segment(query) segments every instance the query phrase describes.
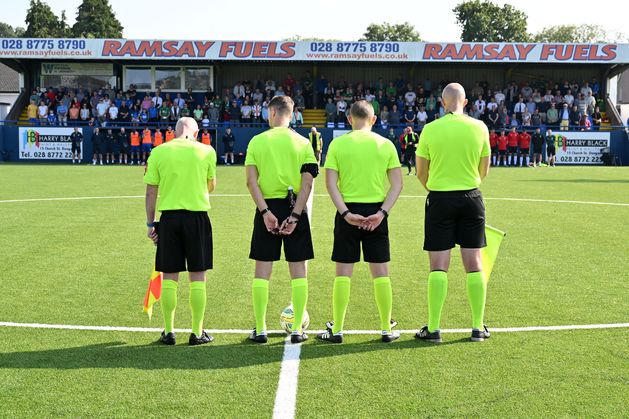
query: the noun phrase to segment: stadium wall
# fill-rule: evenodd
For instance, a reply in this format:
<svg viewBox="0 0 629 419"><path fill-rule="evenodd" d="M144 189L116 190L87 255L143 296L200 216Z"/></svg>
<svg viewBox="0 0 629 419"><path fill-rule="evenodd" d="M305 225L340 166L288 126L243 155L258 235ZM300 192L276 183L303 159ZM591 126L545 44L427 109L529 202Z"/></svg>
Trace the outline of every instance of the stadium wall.
<svg viewBox="0 0 629 419"><path fill-rule="evenodd" d="M0 126L0 161L27 163L66 163L70 160L50 159L43 160L31 159L20 159L20 142L26 140L20 137L20 131L24 135L25 127L20 128L16 126ZM629 165L629 139L627 133L623 129L610 132L610 144L611 152L620 158L622 165ZM250 138L265 130L261 128L240 128L234 127L232 131L236 138L236 142L234 150L238 160L242 162ZM82 127L84 137L83 148L83 163L91 162L93 151L91 140L93 128L89 127ZM332 139L342 133L343 129L337 128L325 128L319 129L324 139L324 155ZM225 128L218 128L218 134L212 138L212 143L215 147L219 156L223 156L223 145L221 141ZM309 136L309 128L299 128L295 130L305 137ZM48 130L64 130L68 132L69 128L44 128ZM386 136L388 131L379 129L375 131L382 135ZM397 137L402 133L402 127L396 130Z"/></svg>

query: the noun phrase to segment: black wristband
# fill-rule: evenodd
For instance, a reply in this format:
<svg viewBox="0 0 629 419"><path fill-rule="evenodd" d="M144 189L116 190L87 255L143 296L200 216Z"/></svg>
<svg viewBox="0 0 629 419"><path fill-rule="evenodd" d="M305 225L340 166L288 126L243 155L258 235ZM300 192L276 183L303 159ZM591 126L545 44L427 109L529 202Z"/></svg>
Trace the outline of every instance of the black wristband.
<svg viewBox="0 0 629 419"><path fill-rule="evenodd" d="M267 213L268 211L269 213L269 208L265 208L265 209L258 212L262 215L263 215Z"/></svg>
<svg viewBox="0 0 629 419"><path fill-rule="evenodd" d="M345 218L350 212L349 208L348 210L347 210L342 213L341 212L341 216L344 220Z"/></svg>
<svg viewBox="0 0 629 419"><path fill-rule="evenodd" d="M381 208L377 211L379 211L383 213L385 218L386 218L390 215L389 214L387 211L382 208Z"/></svg>
<svg viewBox="0 0 629 419"><path fill-rule="evenodd" d="M296 220L300 220L301 216L301 215L295 212L293 212L289 215L292 217L296 219Z"/></svg>

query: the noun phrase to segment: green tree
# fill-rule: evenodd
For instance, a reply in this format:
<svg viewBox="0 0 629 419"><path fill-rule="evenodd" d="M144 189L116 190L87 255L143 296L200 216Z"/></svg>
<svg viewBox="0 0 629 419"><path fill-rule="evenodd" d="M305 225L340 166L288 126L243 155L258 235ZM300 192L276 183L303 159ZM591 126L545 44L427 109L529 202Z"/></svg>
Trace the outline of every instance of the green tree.
<svg viewBox="0 0 629 419"><path fill-rule="evenodd" d="M82 4L78 8L76 22L72 28L72 36L79 38L122 38L123 34L123 27L110 6L108 0L83 0Z"/></svg>
<svg viewBox="0 0 629 419"><path fill-rule="evenodd" d="M31 0L25 21L27 27L23 35L24 37L37 38L61 38L69 36L68 27L65 21L65 12L62 12L61 20L55 15L48 4L39 0Z"/></svg>
<svg viewBox="0 0 629 419"><path fill-rule="evenodd" d="M486 0L470 0L459 4L453 9L458 24L461 28L461 40L464 42L525 42L529 40L529 36L527 30L527 14L508 4L501 7L493 2Z"/></svg>
<svg viewBox="0 0 629 419"><path fill-rule="evenodd" d="M607 42L611 39L606 30L600 25L571 25L560 25L547 27L532 37L535 42L579 43L584 43Z"/></svg>
<svg viewBox="0 0 629 419"><path fill-rule="evenodd" d="M20 37L22 36L24 32L24 28L18 27L14 28L10 25L6 23L2 22L0 22L0 37L3 38L7 38Z"/></svg>
<svg viewBox="0 0 629 419"><path fill-rule="evenodd" d="M301 41L320 42L336 42L340 40L336 39L327 39L315 37L304 37L300 35L294 35L283 40L288 41L293 41L297 42Z"/></svg>
<svg viewBox="0 0 629 419"><path fill-rule="evenodd" d="M399 24L391 24L384 22L386 23L379 24L373 23L368 26L360 41L387 42L418 42L422 41L420 34L411 23L407 22Z"/></svg>

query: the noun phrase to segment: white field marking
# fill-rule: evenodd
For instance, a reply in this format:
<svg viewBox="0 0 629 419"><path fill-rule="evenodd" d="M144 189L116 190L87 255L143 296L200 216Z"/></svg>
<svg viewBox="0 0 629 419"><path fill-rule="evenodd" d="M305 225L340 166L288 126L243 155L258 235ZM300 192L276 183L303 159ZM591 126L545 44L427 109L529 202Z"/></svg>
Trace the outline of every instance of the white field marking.
<svg viewBox="0 0 629 419"><path fill-rule="evenodd" d="M97 326L75 325L51 324L10 322L0 322L0 327L27 328L52 329L75 330L100 331L141 332L161 332L162 328L137 327L115 326ZM609 324L567 325L547 326L533 326L519 327L491 328L490 331L499 333L508 332L560 331L565 330L581 330L602 329L629 328L629 323L611 323ZM222 334L251 334L251 329L206 329L207 333ZM344 334L363 335L381 334L381 330L348 330L343 332ZM442 329L441 333L470 333L470 328L464 329ZM283 330L271 330L267 332L271 335L287 335ZM416 333L418 329L413 329L409 330L400 330L400 333L405 334ZM175 329L176 332L181 332L190 333L192 329ZM323 330L310 330L307 332L314 334L323 332Z"/></svg>
<svg viewBox="0 0 629 419"><path fill-rule="evenodd" d="M301 348L301 344L290 344L290 336L288 336L285 342L283 356L281 364L278 384L273 411L273 419L293 419L295 415L298 382L299 368Z"/></svg>
<svg viewBox="0 0 629 419"><path fill-rule="evenodd" d="M572 204L595 205L612 206L629 207L629 203L607 202L589 201L567 200L544 199L524 198L492 197L484 197L485 200L508 201L546 203L559 203ZM144 198L144 195L131 195L129 196L96 196L74 197L59 197L0 200L0 204L5 203L45 202L46 201L68 201L91 200L126 199L135 199ZM210 197L220 198L227 197L250 197L250 194L211 194ZM425 195L400 195L400 199L414 199L425 198ZM314 197L328 197L328 194L313 194Z"/></svg>

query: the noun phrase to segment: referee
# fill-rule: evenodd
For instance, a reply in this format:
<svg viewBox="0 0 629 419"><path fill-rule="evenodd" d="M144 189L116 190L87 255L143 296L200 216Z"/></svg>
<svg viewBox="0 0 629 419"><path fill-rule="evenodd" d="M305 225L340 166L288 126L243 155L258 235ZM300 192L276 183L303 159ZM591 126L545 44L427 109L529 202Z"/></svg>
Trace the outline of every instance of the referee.
<svg viewBox="0 0 629 419"><path fill-rule="evenodd" d="M392 142L371 131L377 119L370 103L362 99L351 106L349 117L352 132L334 139L329 147L326 162L326 186L337 211L335 221L332 260L336 262L336 275L333 288L333 322L326 323L327 331L317 336L321 340L333 343L342 343L344 319L350 296L350 281L355 263L360 261L362 243L363 258L369 265L373 280L375 297L380 318L383 342L392 342L400 336L390 330L396 323L391 321L392 301L392 290L388 267L390 255L387 218L402 189L402 176L397 151ZM385 194L385 187L387 181L391 185Z"/></svg>
<svg viewBox="0 0 629 419"><path fill-rule="evenodd" d="M255 277L252 284L252 297L256 325L249 339L256 343L267 343L266 314L269 291L269 280L272 272L273 262L280 259L282 244L291 277L292 301L295 316L291 336L291 343L301 343L309 337L301 330L308 297L306 261L314 257L313 247L306 207L306 203L312 188L313 180L318 174L318 165L310 142L289 128L294 105L293 100L287 96L276 96L269 102L269 130L252 138L248 146L245 163L248 188L256 206L250 252L250 258L255 260Z"/></svg>
<svg viewBox="0 0 629 419"><path fill-rule="evenodd" d="M472 341L482 341L490 336L483 320L486 292L486 282L481 261L481 248L486 246L485 229L485 209L482 195L478 188L488 173L490 162L490 148L488 130L485 124L464 114L466 103L464 87L457 83L451 83L443 90L442 97L447 115L425 126L422 132L417 153L418 178L429 193L425 205L425 231L424 250L429 251L430 271L428 279L428 323L416 334L416 338L433 342L441 342L440 329L440 319L447 292L447 273L450 262L451 249L459 243L464 267L467 273L467 292L472 314Z"/></svg>
<svg viewBox="0 0 629 419"><path fill-rule="evenodd" d="M155 265L155 270L163 273L162 293L160 302L164 318L165 327L159 341L167 345L174 345L176 341L173 328L176 305L179 273L188 270L190 282L190 305L192 316L192 333L189 338L189 345L198 345L213 342L213 337L207 334L202 328L206 303L206 294L205 271L212 268L213 260L212 255L213 249L211 224L207 212L210 207L208 194L215 189L216 153L212 147L197 142L198 128L196 120L185 116L177 122L175 139L153 150L148 160L144 181L147 185L146 198L146 208L148 236L157 246ZM154 222L158 189L160 196L158 209L161 213L159 224Z"/></svg>

